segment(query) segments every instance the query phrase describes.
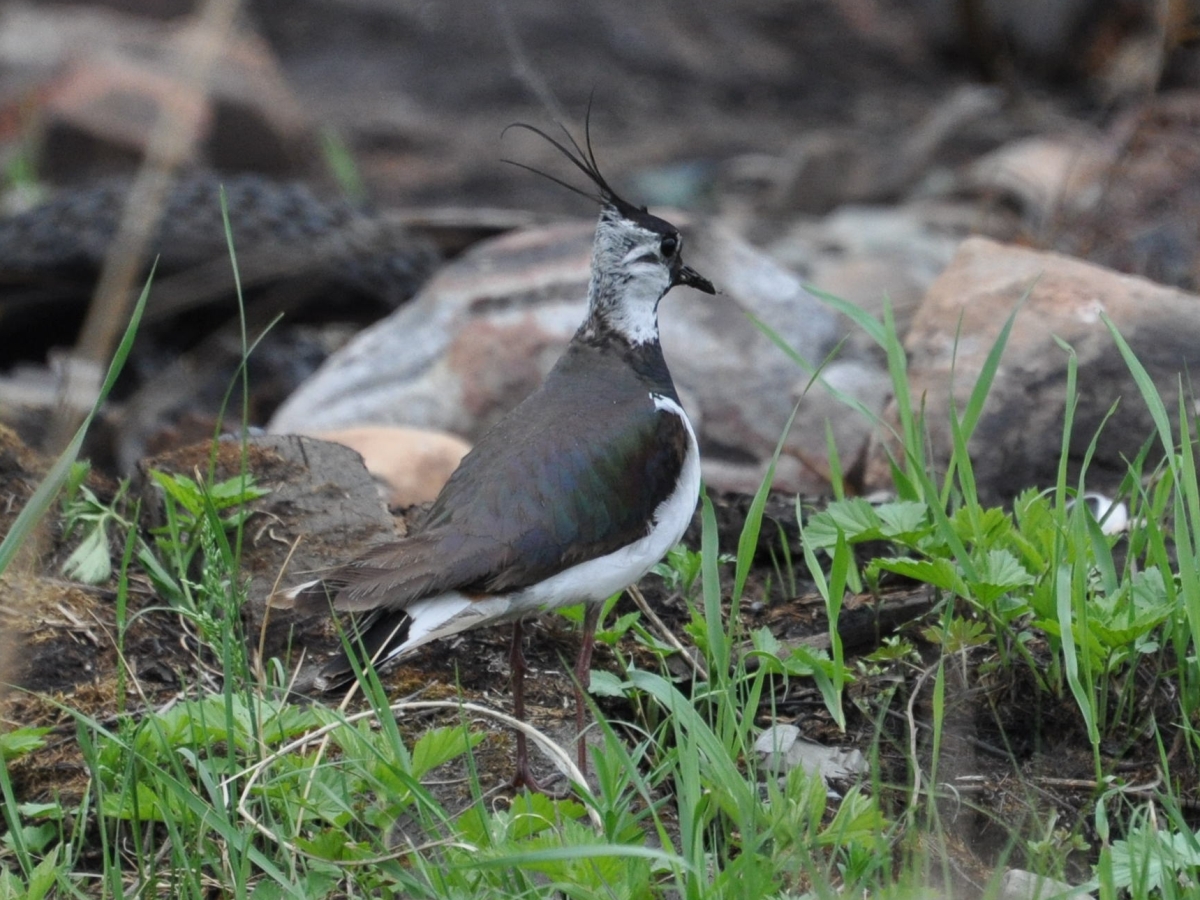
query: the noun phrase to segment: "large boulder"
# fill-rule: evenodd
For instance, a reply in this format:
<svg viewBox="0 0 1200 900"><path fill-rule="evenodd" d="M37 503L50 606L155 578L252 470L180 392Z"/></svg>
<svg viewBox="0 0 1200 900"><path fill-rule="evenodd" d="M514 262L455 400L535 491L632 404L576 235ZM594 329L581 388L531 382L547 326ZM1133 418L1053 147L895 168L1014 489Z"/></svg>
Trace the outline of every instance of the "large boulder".
<svg viewBox="0 0 1200 900"><path fill-rule="evenodd" d="M1087 478L1093 487L1114 487L1154 427L1149 412L1102 318L1110 319L1147 369L1169 412L1178 410L1179 379L1200 369L1200 297L1054 253L972 238L963 243L951 264L933 284L917 312L907 339L912 398L923 402L936 461L945 463L951 448L948 412L951 397L961 411L1008 316L1023 301L970 449L981 493L1000 501L1029 486L1053 484L1057 472L1066 402L1067 353L1056 344L1056 337L1073 347L1079 359L1078 400L1069 450L1073 464L1079 464L1095 433L1105 424ZM1115 404L1115 414L1103 424Z"/></svg>

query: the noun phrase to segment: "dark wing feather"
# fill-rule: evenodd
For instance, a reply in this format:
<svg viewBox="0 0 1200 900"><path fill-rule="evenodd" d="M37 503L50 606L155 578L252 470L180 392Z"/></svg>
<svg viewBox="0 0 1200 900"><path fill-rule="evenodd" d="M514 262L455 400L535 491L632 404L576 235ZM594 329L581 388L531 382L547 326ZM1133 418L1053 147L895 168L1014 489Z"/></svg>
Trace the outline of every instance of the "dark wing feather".
<svg viewBox="0 0 1200 900"><path fill-rule="evenodd" d="M482 586L487 591L501 592L527 587L578 563L609 554L648 535L655 511L672 494L687 452L687 430L677 415L655 409L647 394L639 408L617 411L614 421L626 425L610 443L588 441L586 423L576 422L570 439L557 437L550 442L558 451L551 457L540 455L525 461L546 491L522 497L519 516L503 522L513 552L509 564L493 574ZM605 415L587 424L602 425Z"/></svg>
<svg viewBox="0 0 1200 900"><path fill-rule="evenodd" d="M400 645L407 636L410 621L406 612L378 609L356 618L350 637L351 647L361 648L362 652L356 652L356 658L360 660L385 659L388 653L384 648ZM334 690L349 683L355 674L349 654L343 649L324 663L313 682L313 686L320 691Z"/></svg>
<svg viewBox="0 0 1200 900"><path fill-rule="evenodd" d="M647 535L654 512L673 492L688 449L687 427L674 412L658 410L651 396L651 387L627 362L586 346L572 345L543 385L481 439L443 489L418 534L397 543L377 547L326 580L337 590L335 604L338 610L402 609L419 599L450 590L484 593L513 591L532 585L577 563L603 556Z"/></svg>

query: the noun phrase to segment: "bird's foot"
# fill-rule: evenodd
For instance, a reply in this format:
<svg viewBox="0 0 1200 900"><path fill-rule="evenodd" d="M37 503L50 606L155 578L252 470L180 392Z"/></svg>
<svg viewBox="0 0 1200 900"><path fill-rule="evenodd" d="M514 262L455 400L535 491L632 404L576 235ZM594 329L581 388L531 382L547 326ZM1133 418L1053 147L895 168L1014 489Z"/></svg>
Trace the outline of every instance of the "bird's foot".
<svg viewBox="0 0 1200 900"><path fill-rule="evenodd" d="M561 791L551 790L534 776L528 765L518 765L516 773L508 784L508 788L514 791L525 789L532 793L541 794L553 800L563 800L568 798L573 794L569 785Z"/></svg>

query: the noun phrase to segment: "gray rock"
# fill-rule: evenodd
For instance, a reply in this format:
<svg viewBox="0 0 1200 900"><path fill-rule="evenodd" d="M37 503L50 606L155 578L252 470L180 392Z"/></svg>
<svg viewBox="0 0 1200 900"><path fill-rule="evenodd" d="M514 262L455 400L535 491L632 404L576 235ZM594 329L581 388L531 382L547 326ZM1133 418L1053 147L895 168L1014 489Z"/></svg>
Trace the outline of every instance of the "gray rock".
<svg viewBox="0 0 1200 900"><path fill-rule="evenodd" d="M821 219L796 223L768 245L771 256L800 273L806 282L823 291L840 297L881 320L885 298L890 303L899 335L905 335L926 291L955 255L958 245L978 224L977 204L916 200L897 207L854 205L840 207ZM883 351L847 320L841 320L849 336L848 353L853 360L873 358L883 363Z"/></svg>
<svg viewBox="0 0 1200 900"><path fill-rule="evenodd" d="M762 757L764 766L770 771L781 775L800 765L811 776L820 775L826 782L837 781L858 780L870 770L863 753L854 748L846 750L835 747L829 747L801 739L799 727L788 724L777 724L766 729L755 742L755 749Z"/></svg>
<svg viewBox="0 0 1200 900"><path fill-rule="evenodd" d="M339 643L330 617L304 618L285 610L267 610L268 597L277 586L285 588L362 553L373 544L396 538L396 523L389 514L359 453L340 444L299 436L259 435L247 438L245 469L268 494L250 503L242 550L242 575L247 578L247 599L243 609L248 633L257 634L268 618L265 646L268 655L284 656L292 645L330 649ZM192 477L207 469L214 446L206 441L141 461L133 489L152 522L161 521L162 492L147 475L151 470ZM223 439L217 442L214 481L236 477L242 471L243 455L240 441Z"/></svg>
<svg viewBox="0 0 1200 900"><path fill-rule="evenodd" d="M1025 870L1011 869L1004 874L997 900L1082 900L1091 896L1084 887L1079 887Z"/></svg>

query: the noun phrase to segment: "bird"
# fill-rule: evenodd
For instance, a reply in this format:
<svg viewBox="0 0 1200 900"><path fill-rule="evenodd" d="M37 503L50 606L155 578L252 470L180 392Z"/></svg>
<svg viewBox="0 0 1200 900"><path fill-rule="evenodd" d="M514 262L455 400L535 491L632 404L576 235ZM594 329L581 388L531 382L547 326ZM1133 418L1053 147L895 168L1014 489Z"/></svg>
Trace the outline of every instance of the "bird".
<svg viewBox="0 0 1200 900"><path fill-rule="evenodd" d="M583 603L586 609L574 677L579 768L587 774L583 688L588 682L596 628L604 600L639 580L680 541L695 512L701 479L697 436L682 406L663 355L658 326L658 306L665 293L680 285L715 295L714 284L682 261L683 239L677 226L619 197L602 174L592 146L589 115L582 147L561 122L566 143L523 121L507 126L532 132L547 141L589 180L587 190L518 162L513 163L597 202L600 208L593 248L585 318L542 384L480 438L443 487L423 520L404 538L369 549L359 557L289 591L272 604L307 613L335 611L360 614L353 646L377 667L403 657L430 642L467 630L502 622L512 622L510 661L514 717L524 721L524 619L542 612ZM344 651L324 665L313 686L324 690L354 678L349 654ZM514 788L543 789L531 771L524 733L517 731Z"/></svg>

